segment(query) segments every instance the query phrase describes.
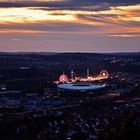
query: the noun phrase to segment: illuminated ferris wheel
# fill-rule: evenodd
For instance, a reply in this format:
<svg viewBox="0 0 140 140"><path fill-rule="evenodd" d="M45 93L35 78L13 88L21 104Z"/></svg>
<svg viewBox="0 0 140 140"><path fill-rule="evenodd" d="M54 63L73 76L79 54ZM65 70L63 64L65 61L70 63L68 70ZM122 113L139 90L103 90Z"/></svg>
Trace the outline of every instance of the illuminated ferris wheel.
<svg viewBox="0 0 140 140"><path fill-rule="evenodd" d="M100 73L100 76L104 78L108 78L109 76L109 75L108 71L104 70L103 69Z"/></svg>
<svg viewBox="0 0 140 140"><path fill-rule="evenodd" d="M60 74L59 81L59 82L64 83L69 81L67 75L63 74L61 76Z"/></svg>

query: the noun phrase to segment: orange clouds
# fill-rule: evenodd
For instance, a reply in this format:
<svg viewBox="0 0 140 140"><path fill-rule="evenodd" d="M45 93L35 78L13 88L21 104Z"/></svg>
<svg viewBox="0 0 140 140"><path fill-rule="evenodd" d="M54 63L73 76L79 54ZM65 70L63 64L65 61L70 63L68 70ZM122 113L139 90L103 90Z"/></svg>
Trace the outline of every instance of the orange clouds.
<svg viewBox="0 0 140 140"><path fill-rule="evenodd" d="M69 24L77 24L74 26L87 25L96 27L100 26L102 30L99 29L95 32L104 35L107 33L113 33L124 32L128 33L131 32L135 33L139 33L140 29L138 25L140 24L140 4L136 4L138 5L124 6L114 6L109 8L105 10L68 10L51 10L43 9L37 7L11 8L0 8L0 25L9 25L9 28L12 24L16 27L13 29L1 29L0 32L3 33L8 31L17 32L15 31L21 32L21 33L30 31L36 33L44 32L43 29L39 31L37 31L34 29L25 29L25 31L16 28L17 25L32 24L32 25L46 23L46 26L51 23L57 25L58 23L61 24L66 23L65 26L68 26L69 29Z"/></svg>
<svg viewBox="0 0 140 140"><path fill-rule="evenodd" d="M101 16L105 18L108 16L111 20L112 16L115 16L116 20L132 21L140 21L140 13L137 12L140 11L140 4L137 5L129 6L121 6L111 7L110 9L106 10L95 11L81 10L54 10L50 11L48 10L44 10L33 8L27 7L29 8L0 8L0 22L24 22L22 23L26 22L49 21L67 21L72 22L70 21L75 21L79 20L78 17L78 15L89 16Z"/></svg>

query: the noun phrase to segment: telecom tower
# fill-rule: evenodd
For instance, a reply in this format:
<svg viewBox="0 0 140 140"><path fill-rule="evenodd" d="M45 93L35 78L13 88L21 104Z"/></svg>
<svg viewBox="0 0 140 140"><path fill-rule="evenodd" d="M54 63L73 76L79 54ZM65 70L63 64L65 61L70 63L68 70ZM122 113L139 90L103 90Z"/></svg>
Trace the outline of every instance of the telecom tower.
<svg viewBox="0 0 140 140"><path fill-rule="evenodd" d="M87 71L87 79L90 75L90 72L88 68Z"/></svg>
<svg viewBox="0 0 140 140"><path fill-rule="evenodd" d="M74 72L75 71L71 70L71 80L75 79L74 78Z"/></svg>

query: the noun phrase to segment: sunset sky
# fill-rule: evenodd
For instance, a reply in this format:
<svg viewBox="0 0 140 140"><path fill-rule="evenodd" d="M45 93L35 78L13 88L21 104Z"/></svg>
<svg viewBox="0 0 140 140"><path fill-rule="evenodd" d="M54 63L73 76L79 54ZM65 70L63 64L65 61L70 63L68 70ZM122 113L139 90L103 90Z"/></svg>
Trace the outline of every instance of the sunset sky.
<svg viewBox="0 0 140 140"><path fill-rule="evenodd" d="M140 51L140 0L0 0L0 51L8 51L13 52L17 51L36 52L101 52L123 52Z"/></svg>

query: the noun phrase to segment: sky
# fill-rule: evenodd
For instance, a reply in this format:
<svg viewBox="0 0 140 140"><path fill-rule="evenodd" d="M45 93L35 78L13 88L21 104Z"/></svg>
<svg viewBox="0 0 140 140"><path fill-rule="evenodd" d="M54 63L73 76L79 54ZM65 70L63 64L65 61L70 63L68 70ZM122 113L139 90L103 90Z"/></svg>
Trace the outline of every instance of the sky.
<svg viewBox="0 0 140 140"><path fill-rule="evenodd" d="M0 52L17 52L21 51L30 52L102 52L136 52L140 51L140 0L0 0Z"/></svg>

